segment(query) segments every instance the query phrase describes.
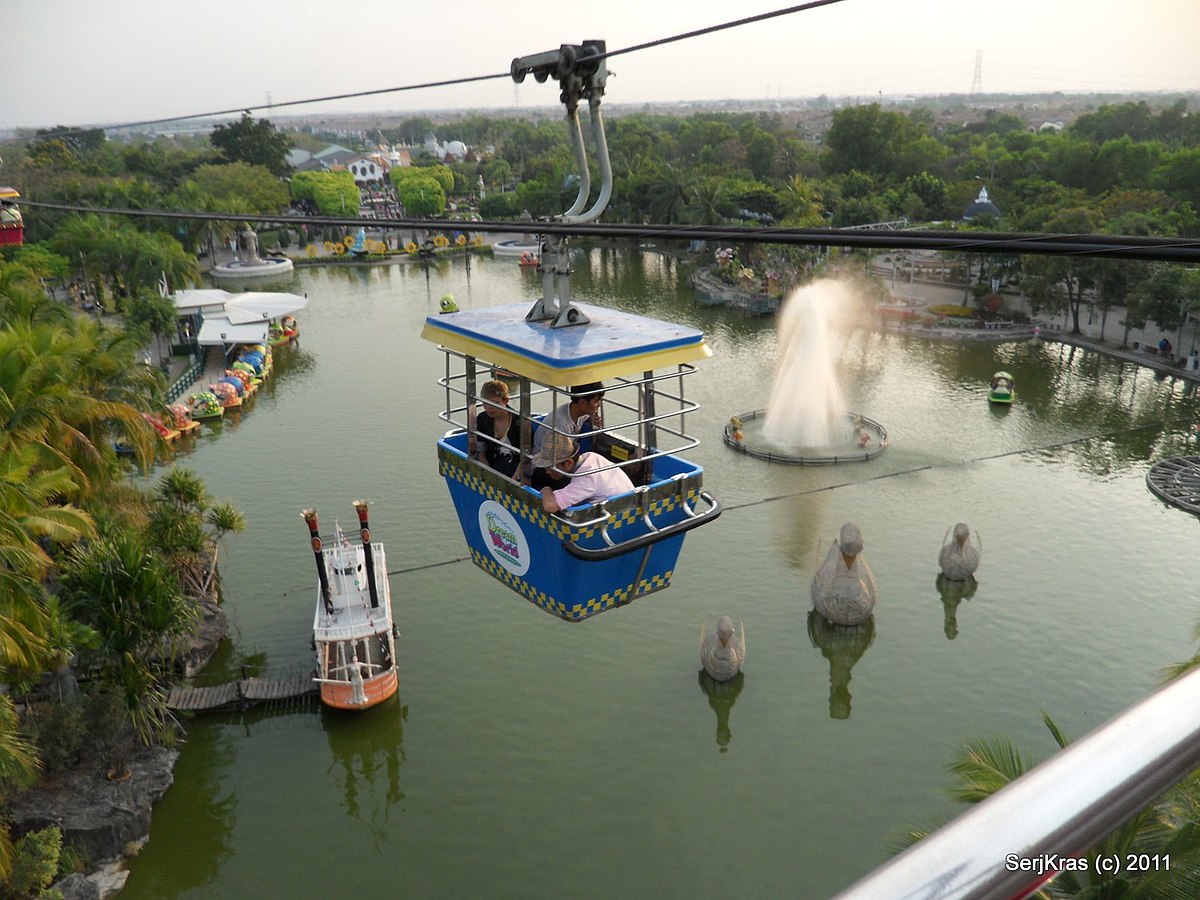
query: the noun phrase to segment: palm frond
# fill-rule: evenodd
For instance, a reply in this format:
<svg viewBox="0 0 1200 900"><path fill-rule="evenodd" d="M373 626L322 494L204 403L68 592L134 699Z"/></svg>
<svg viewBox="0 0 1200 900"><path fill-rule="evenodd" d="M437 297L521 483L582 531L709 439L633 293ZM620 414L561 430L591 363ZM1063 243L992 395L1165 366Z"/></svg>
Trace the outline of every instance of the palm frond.
<svg viewBox="0 0 1200 900"><path fill-rule="evenodd" d="M1069 742L1063 734L1061 730L1050 716L1048 712L1043 710L1041 714L1043 722L1051 733L1052 736L1058 745L1060 749L1065 749Z"/></svg>
<svg viewBox="0 0 1200 900"><path fill-rule="evenodd" d="M1009 740L1002 738L981 739L963 748L962 756L948 767L949 771L958 778L958 784L950 788L950 795L959 802L976 803L986 799L1014 780L1027 772L1031 767L1019 749Z"/></svg>

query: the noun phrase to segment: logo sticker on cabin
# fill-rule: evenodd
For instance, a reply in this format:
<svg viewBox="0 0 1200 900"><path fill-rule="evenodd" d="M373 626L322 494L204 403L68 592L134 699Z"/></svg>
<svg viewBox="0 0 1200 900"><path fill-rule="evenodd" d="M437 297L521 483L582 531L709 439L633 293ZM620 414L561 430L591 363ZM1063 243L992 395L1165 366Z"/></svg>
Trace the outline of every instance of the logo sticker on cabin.
<svg viewBox="0 0 1200 900"><path fill-rule="evenodd" d="M522 576L528 571L530 563L529 545L517 521L508 510L494 501L486 500L480 505L478 514L479 526L483 540L492 557L513 575Z"/></svg>

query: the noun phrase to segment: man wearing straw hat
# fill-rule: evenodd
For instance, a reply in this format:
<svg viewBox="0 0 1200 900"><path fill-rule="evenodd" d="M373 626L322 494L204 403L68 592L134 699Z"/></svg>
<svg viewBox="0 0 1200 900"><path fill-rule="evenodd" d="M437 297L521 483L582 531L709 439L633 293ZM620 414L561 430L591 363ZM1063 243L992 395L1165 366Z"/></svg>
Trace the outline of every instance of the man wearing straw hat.
<svg viewBox="0 0 1200 900"><path fill-rule="evenodd" d="M557 461L549 458L552 454L551 437L556 435L576 435L599 426L600 411L604 394L604 386L601 381L570 387L570 400L558 407L546 417L534 436L531 457L532 469L530 483L536 490L545 487L560 488L566 485L566 480L556 473L550 471Z"/></svg>
<svg viewBox="0 0 1200 900"><path fill-rule="evenodd" d="M612 465L610 461L595 453L587 452L577 455L577 444L571 436L555 434L552 441L547 440L547 447L552 449L551 455L557 468L571 475L571 482L558 490L547 487L541 489L542 504L546 513L555 513L573 506L607 499L633 490L633 485L627 474L620 468L601 468Z"/></svg>

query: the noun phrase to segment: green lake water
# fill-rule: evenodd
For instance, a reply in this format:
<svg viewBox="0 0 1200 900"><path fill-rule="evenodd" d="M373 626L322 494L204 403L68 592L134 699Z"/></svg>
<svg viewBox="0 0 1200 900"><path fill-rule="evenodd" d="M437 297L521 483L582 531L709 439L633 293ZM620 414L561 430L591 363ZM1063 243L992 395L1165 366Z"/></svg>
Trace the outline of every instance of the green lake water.
<svg viewBox="0 0 1200 900"><path fill-rule="evenodd" d="M575 297L703 328L714 352L687 385L701 409L687 424L704 443L690 454L726 510L718 522L689 533L670 589L576 625L556 620L462 560L467 551L435 459L442 355L418 333L447 291L466 309L535 298L541 282L510 260L300 271L291 289L309 294L299 345L277 353L276 376L246 412L204 432L178 459L246 513L249 528L220 557L232 640L217 662L217 676L247 661L276 672L308 669L316 577L300 508L318 506L324 530L355 521L351 500L369 497L374 538L385 543L398 629L399 699L364 714L340 715L309 706L191 720L174 785L154 811L150 841L133 863L124 898L327 897L648 898L827 897L886 860L892 833L954 808L943 791L956 746L980 736L1004 735L1045 756L1054 746L1039 717L1047 710L1071 738L1080 736L1155 689L1163 666L1191 655L1200 571L1195 517L1161 504L1144 486L1148 465L1166 455L1197 452L1189 434L1200 413L1189 387L1126 364L1056 344L935 342L860 328L839 333L836 360L849 407L887 427L892 447L875 462L812 469L771 465L725 448L720 431L731 415L767 405L775 356L775 323L696 304L674 260L655 254L593 250L576 254ZM880 594L870 646L809 639L808 581L842 522L858 521ZM749 648L741 682L710 698L697 675L700 628L724 612L744 621ZM984 540L976 592L944 599L936 584L938 550L954 522L967 521ZM988 408L987 382L998 368L1015 374L1019 401L1006 412Z"/></svg>

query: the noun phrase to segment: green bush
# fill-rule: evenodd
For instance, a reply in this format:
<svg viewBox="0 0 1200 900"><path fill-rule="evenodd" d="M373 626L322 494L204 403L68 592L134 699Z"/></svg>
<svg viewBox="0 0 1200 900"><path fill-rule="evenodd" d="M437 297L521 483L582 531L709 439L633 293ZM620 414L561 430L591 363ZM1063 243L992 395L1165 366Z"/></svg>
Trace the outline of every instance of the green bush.
<svg viewBox="0 0 1200 900"><path fill-rule="evenodd" d="M322 215L339 216L356 216L359 211L361 196L352 174L343 170L342 172L298 172L292 177L290 187L292 199L309 200L315 203Z"/></svg>
<svg viewBox="0 0 1200 900"><path fill-rule="evenodd" d="M57 702L40 703L33 707L25 718L24 727L42 762L46 775L73 770L81 760L88 732L83 702L76 696Z"/></svg>
<svg viewBox="0 0 1200 900"><path fill-rule="evenodd" d="M405 167L399 166L393 167L390 171L390 177L394 185L398 187L408 179L430 177L441 186L443 193L448 194L453 191L455 181L454 174L450 168L441 164L432 165L417 165Z"/></svg>
<svg viewBox="0 0 1200 900"><path fill-rule="evenodd" d="M416 217L427 217L440 215L446 209L446 197L441 183L430 175L404 176L396 184L396 195L403 204L408 215ZM427 171L423 169L417 171L422 172Z"/></svg>
<svg viewBox="0 0 1200 900"><path fill-rule="evenodd" d="M490 220L509 218L516 218L522 211L515 191L506 193L492 194L480 201L479 206L480 217Z"/></svg>
<svg viewBox="0 0 1200 900"><path fill-rule="evenodd" d="M12 866L8 878L4 881L0 895L6 900L24 900L28 898L53 896L45 891L54 880L59 868L59 858L62 846L62 832L57 826L50 826L44 829L26 834L14 844Z"/></svg>

